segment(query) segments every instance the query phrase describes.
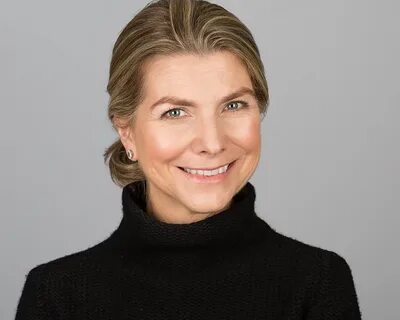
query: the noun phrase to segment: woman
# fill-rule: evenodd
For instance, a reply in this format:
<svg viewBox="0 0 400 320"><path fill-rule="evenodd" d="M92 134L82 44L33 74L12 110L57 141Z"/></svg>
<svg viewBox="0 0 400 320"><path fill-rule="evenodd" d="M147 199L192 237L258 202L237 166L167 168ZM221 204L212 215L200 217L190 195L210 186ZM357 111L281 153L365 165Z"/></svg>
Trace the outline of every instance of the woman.
<svg viewBox="0 0 400 320"><path fill-rule="evenodd" d="M105 240L92 247L37 266L29 272L17 308L16 319L332 319L361 319L352 273L345 259L334 252L312 246L278 233L255 213L255 188L249 181L260 161L260 125L269 103L268 89L258 49L250 32L239 19L221 7L205 1L160 0L149 4L132 19L119 35L113 50L108 87L110 97L108 115L119 136L116 142L107 149L104 155L114 182L122 187L122 220L117 229Z"/></svg>

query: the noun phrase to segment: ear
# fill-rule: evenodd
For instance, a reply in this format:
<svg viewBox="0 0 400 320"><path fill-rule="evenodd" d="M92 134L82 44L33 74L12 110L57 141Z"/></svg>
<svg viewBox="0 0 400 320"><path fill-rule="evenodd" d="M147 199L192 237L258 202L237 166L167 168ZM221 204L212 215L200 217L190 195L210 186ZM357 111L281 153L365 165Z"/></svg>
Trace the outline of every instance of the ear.
<svg viewBox="0 0 400 320"><path fill-rule="evenodd" d="M132 127L128 125L126 121L122 121L124 120L114 117L113 121L115 129L116 129L120 138L121 142L125 148L127 150L131 149L135 156L136 154L136 145L134 137L134 132Z"/></svg>

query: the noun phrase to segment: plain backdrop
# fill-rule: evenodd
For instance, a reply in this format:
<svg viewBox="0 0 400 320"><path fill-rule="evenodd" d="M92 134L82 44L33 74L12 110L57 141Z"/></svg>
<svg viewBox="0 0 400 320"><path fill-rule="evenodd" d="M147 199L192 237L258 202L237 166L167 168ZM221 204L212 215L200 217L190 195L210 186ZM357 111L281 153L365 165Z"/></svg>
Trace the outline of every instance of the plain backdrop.
<svg viewBox="0 0 400 320"><path fill-rule="evenodd" d="M334 251L343 256L351 267L364 319L398 320L400 261L399 255L400 171L399 135L400 105L399 73L400 41L399 2L387 0L343 0L327 1L307 0L229 1L215 1L235 14L251 29L262 55L270 91L271 104L262 125L263 143L260 164L251 180L256 188L256 211L278 232L318 247ZM119 33L126 24L147 2L143 1L82 1L1 1L0 18L1 177L1 201L0 244L1 254L0 319L12 319L28 271L35 266L61 256L85 249L105 239L119 224L121 217L121 189L112 183L102 156L104 150L117 137L106 117L108 97L106 89L112 47Z"/></svg>

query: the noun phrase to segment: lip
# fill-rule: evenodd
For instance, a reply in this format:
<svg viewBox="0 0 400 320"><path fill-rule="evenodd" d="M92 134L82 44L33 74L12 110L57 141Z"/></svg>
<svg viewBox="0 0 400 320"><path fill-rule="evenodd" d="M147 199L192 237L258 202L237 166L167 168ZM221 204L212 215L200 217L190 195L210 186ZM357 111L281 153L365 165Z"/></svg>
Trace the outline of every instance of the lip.
<svg viewBox="0 0 400 320"><path fill-rule="evenodd" d="M230 173L235 165L237 161L238 160L235 160L229 164L226 172L222 173L212 176L206 176L194 174L187 173L187 172L182 169L184 168L178 167L179 171L183 174L185 178L189 179L191 181L199 183L217 183L223 181Z"/></svg>
<svg viewBox="0 0 400 320"><path fill-rule="evenodd" d="M189 169L194 170L201 170L205 171L203 170L211 171L225 166L226 165L228 164L225 164L218 167L210 168L190 168L188 167ZM230 165L236 160L232 161L231 163L227 163ZM183 167L179 167L177 168L184 169L184 167Z"/></svg>

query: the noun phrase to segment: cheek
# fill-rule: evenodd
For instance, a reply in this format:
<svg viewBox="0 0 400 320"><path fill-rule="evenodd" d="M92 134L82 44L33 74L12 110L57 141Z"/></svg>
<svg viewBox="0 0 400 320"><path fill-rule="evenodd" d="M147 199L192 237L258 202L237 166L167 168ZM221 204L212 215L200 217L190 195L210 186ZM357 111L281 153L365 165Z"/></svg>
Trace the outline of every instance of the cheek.
<svg viewBox="0 0 400 320"><path fill-rule="evenodd" d="M196 133L191 131L195 126L193 125L187 125L172 127L168 124L163 125L157 122L157 125L151 125L143 126L139 131L139 135L140 139L137 144L138 152L145 163L170 162L179 157L185 150L190 143L191 139L195 138ZM245 117L231 121L226 123L226 134L229 140L242 148L248 153L258 153L260 148L261 141L260 132L260 121L258 117L253 116L249 117Z"/></svg>
<svg viewBox="0 0 400 320"><path fill-rule="evenodd" d="M260 128L260 121L256 118L249 118L247 119L243 119L240 124L237 124L232 130L232 136L239 145L245 150L249 152L259 152L260 147L261 143Z"/></svg>
<svg viewBox="0 0 400 320"><path fill-rule="evenodd" d="M140 148L141 147L145 149L138 151L146 158L147 162L160 162L169 161L177 157L182 148L179 138L181 134L175 130L171 130L171 128L165 128L162 126L150 126L141 131L142 142L136 147Z"/></svg>

